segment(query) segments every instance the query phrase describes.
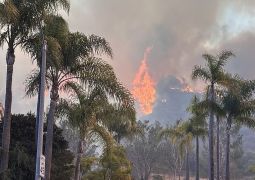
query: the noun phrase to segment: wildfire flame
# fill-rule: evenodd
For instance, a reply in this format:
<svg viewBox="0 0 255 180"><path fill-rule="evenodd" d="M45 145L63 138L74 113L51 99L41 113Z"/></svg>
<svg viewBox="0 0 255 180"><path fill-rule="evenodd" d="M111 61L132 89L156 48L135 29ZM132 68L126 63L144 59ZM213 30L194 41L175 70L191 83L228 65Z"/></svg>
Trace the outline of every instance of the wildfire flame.
<svg viewBox="0 0 255 180"><path fill-rule="evenodd" d="M133 88L132 93L134 97L138 102L140 106L141 110L144 114L148 114L152 113L153 104L154 104L156 97L155 83L152 78L150 74L149 75L148 67L147 63L146 63L148 55L150 54L152 48L147 48L144 54L144 56L138 71L135 76L134 80L133 81Z"/></svg>
<svg viewBox="0 0 255 180"><path fill-rule="evenodd" d="M194 93L195 91L187 82L184 78L179 78L180 81L182 85L183 86L181 90L183 91L181 92L185 92Z"/></svg>
<svg viewBox="0 0 255 180"><path fill-rule="evenodd" d="M186 78L180 77L176 78L179 80L182 85L181 91L183 92L194 93L203 93L203 91L200 91L202 90L192 88L185 79Z"/></svg>

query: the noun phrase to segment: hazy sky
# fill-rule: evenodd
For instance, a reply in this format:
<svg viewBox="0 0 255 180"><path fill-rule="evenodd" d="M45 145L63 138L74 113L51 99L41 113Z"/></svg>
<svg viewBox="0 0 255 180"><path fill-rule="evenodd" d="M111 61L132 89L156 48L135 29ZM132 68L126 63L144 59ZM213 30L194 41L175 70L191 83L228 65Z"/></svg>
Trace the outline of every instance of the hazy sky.
<svg viewBox="0 0 255 180"><path fill-rule="evenodd" d="M129 87L131 87L131 83L143 57L144 52L147 47L153 47L148 63L152 76L157 82L169 75L185 78L191 86L198 86L190 78L191 71L194 65L204 63L200 55L205 52L214 53L224 49L233 50L236 56L227 67L229 71L240 74L246 78L255 78L254 64L255 30L255 0L249 0L155 0L71 0L71 8L69 16L64 15L69 23L71 31L80 31L86 34L96 34L104 37L111 43L114 53L114 59L110 61L113 65L120 80ZM29 73L33 67L30 58L23 53L17 50L16 55L16 61L14 71L13 96L13 112L26 112L30 110L35 111L35 99L30 100L24 98L24 84L25 75ZM6 47L0 50L0 102L4 100L5 71L6 71L5 59Z"/></svg>

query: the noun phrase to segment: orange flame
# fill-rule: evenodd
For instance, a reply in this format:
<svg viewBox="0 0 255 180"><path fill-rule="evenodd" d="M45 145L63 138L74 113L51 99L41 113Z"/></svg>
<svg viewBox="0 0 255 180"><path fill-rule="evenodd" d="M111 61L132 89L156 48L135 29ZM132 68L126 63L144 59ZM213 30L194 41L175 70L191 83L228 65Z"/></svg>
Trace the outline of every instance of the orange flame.
<svg viewBox="0 0 255 180"><path fill-rule="evenodd" d="M132 93L134 97L138 102L140 106L141 110L144 114L148 114L152 113L153 104L154 104L156 97L155 83L152 78L148 71L148 67L146 62L147 60L147 58L151 51L151 48L147 48L144 54L144 57L139 68L138 72L137 72L133 81L133 88Z"/></svg>
<svg viewBox="0 0 255 180"><path fill-rule="evenodd" d="M181 90L182 92L195 93L203 93L203 91L200 91L202 90L192 88L185 79L186 78L181 77L179 78L177 78L180 82L182 85L182 89Z"/></svg>

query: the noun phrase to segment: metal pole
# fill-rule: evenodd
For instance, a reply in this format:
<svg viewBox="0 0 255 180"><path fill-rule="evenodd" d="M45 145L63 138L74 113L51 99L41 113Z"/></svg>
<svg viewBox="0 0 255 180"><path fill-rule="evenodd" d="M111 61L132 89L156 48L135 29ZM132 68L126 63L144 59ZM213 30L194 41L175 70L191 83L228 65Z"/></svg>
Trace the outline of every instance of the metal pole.
<svg viewBox="0 0 255 180"><path fill-rule="evenodd" d="M38 120L37 141L37 146L36 161L36 165L35 180L41 180L41 160L43 144L43 124L44 106L44 101L45 83L46 65L46 58L47 44L46 40L43 41L42 52L42 56L40 80L40 102L38 103L39 105L39 111Z"/></svg>
<svg viewBox="0 0 255 180"><path fill-rule="evenodd" d="M39 113L40 107L39 109L40 105L39 107L40 101L40 96L41 82L39 82L39 86L38 97L37 106L36 117L36 121L35 130L36 128L35 135L35 147L37 145L38 133L38 125L39 117ZM40 69L40 75L41 73L41 67Z"/></svg>

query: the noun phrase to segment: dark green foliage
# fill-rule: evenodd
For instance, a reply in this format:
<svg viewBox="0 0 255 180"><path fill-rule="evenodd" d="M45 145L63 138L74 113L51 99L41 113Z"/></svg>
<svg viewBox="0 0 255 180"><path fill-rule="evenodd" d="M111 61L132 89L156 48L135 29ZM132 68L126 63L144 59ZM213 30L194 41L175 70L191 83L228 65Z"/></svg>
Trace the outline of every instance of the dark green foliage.
<svg viewBox="0 0 255 180"><path fill-rule="evenodd" d="M83 158L82 163L82 169L87 171L83 177L81 178L84 180L103 180L107 179L116 180L131 180L131 165L129 160L127 159L125 149L121 146L117 145L113 147L112 147L110 152L104 152L100 158L91 157L85 158ZM97 168L92 169L91 167L97 164Z"/></svg>
<svg viewBox="0 0 255 180"><path fill-rule="evenodd" d="M23 115L22 113L17 115L12 115L12 126L11 137L12 135L10 150L10 156L9 169L7 174L8 178L6 179L19 180L30 180L34 179L36 146L35 145L35 116L31 114ZM61 129L55 126L54 129L54 141L52 175L52 179L57 180L67 180L71 177L73 170L72 162L73 160L73 155L68 149L67 151L68 145L67 141L63 138ZM2 123L0 123L0 126L2 126Z"/></svg>
<svg viewBox="0 0 255 180"><path fill-rule="evenodd" d="M56 126L54 126L54 130L53 134L54 138L53 145L53 150L52 169L52 173L51 178L54 180L65 180L65 179L69 180L70 178L73 174L73 164L72 164L74 156L73 155L68 149L68 143L64 138L62 135L62 130Z"/></svg>

